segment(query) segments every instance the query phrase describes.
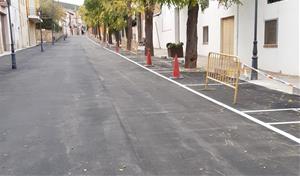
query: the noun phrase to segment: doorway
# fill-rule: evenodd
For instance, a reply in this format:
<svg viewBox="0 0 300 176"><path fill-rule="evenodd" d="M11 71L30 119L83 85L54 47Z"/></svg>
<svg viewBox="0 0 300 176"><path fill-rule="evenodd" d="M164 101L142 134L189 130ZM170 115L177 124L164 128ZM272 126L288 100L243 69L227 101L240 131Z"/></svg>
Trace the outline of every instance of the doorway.
<svg viewBox="0 0 300 176"><path fill-rule="evenodd" d="M221 19L221 53L232 55L234 55L234 16L230 17L229 17Z"/></svg>

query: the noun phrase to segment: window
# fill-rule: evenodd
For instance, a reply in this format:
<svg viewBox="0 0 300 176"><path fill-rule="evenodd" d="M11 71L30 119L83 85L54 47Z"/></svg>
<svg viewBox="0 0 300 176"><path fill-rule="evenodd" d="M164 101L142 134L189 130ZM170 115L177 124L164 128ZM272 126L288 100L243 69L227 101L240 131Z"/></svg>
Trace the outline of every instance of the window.
<svg viewBox="0 0 300 176"><path fill-rule="evenodd" d="M265 32L264 47L277 47L277 43L278 27L278 20L276 19L274 20L269 20L265 21Z"/></svg>
<svg viewBox="0 0 300 176"><path fill-rule="evenodd" d="M209 30L208 26L204 26L203 29L203 44L206 45L208 44L209 38Z"/></svg>
<svg viewBox="0 0 300 176"><path fill-rule="evenodd" d="M268 0L268 5L270 3L274 3L279 1L283 1L281 0Z"/></svg>

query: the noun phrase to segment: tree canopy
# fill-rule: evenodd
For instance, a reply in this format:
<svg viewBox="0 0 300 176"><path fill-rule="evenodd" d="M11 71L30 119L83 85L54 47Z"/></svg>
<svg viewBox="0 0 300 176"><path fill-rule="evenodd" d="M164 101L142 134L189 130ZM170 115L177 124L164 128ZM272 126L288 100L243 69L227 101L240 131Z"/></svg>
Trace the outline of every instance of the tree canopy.
<svg viewBox="0 0 300 176"><path fill-rule="evenodd" d="M116 31L123 29L126 25L126 16L132 12L128 11L126 4L126 0L85 0L83 9L81 11L84 21L88 24L92 26L97 24L101 24L106 25L109 29L110 30L118 30Z"/></svg>
<svg viewBox="0 0 300 176"><path fill-rule="evenodd" d="M41 6L42 14L42 18L46 19L49 18L53 19L54 21L58 21L65 16L65 12L62 6L58 3L51 0L41 0Z"/></svg>

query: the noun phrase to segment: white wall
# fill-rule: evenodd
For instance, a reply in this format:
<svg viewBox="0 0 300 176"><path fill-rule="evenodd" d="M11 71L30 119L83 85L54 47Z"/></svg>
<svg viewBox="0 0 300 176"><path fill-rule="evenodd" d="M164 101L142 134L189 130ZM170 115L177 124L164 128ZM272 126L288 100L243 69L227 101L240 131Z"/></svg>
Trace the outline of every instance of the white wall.
<svg viewBox="0 0 300 176"><path fill-rule="evenodd" d="M153 22L153 40L154 48L166 48L166 44L169 42L175 42L175 18L174 13L175 15L174 7L172 7L168 8L167 6L163 6L161 15L159 16L154 17Z"/></svg>
<svg viewBox="0 0 300 176"><path fill-rule="evenodd" d="M179 19L180 23L179 21L180 25L180 41L184 43L184 52L185 54L186 44L186 28L187 18L188 8L186 7L181 9L180 10L180 17Z"/></svg>
<svg viewBox="0 0 300 176"><path fill-rule="evenodd" d="M20 24L19 13L19 9L18 0L12 0L11 3L10 12L11 10L11 21L13 25L12 29L13 31L13 37L15 45L15 49L20 48L22 44L21 45L20 36ZM8 30L9 28L9 21L8 23ZM9 44L11 44L11 42L9 39ZM10 32L9 33L10 35Z"/></svg>
<svg viewBox="0 0 300 176"><path fill-rule="evenodd" d="M298 17L299 9L299 4L298 0L286 0L270 4L269 5L266 0L264 1L259 1L258 8L258 67L262 69L271 71L276 72L281 72L284 74L296 75L300 76L299 69L299 39L298 41L299 33L299 15ZM244 63L251 64L252 49L253 45L254 25L254 2L244 0L242 5L239 9L240 18L238 32L239 30L238 39L238 55ZM278 19L278 48L264 48L265 25L265 21L272 19Z"/></svg>
<svg viewBox="0 0 300 176"><path fill-rule="evenodd" d="M19 23L20 21L19 26L20 26L19 31L20 48L24 48L29 46L29 36L28 21L26 5L26 1L24 0L19 0Z"/></svg>
<svg viewBox="0 0 300 176"><path fill-rule="evenodd" d="M200 55L207 56L209 52L220 52L220 48L221 26L221 19L227 17L234 16L235 26L235 35L237 34L236 31L237 26L236 25L237 18L236 17L236 7L235 5L232 7L228 9L224 7L219 5L217 1L211 1L209 7L210 8L205 9L204 12L199 11L198 22L198 54ZM208 45L203 45L203 26L209 26L209 40ZM235 39L235 54L237 53L236 50L236 36Z"/></svg>
<svg viewBox="0 0 300 176"><path fill-rule="evenodd" d="M260 55L259 63L262 69L271 70L276 72L280 72L288 74L299 75L300 77L299 66L299 53L298 49L299 43L298 39L299 33L299 20L298 15L299 11L298 6L299 0L287 0L271 4L264 3L260 4L262 8L260 11L259 17L260 21L259 26L259 33L258 33L260 41L259 50L261 51ZM275 19L276 17L278 20L278 48L263 48L264 36L264 20Z"/></svg>
<svg viewBox="0 0 300 176"><path fill-rule="evenodd" d="M298 0L285 0L267 5L267 0L260 0L258 6L258 68L275 72L281 72L285 74L296 75L300 76L299 59L300 61L299 48L299 23L300 19L299 15L300 5ZM200 55L207 56L210 51L220 52L221 19L230 16L234 16L235 30L235 47L234 54L239 56L242 62L251 65L251 61L254 35L254 1L243 0L241 6L233 5L228 9L219 5L217 1L210 1L210 7L203 12L199 11L198 24L198 54ZM174 8L169 9L165 6L162 10L162 15L155 18L154 23L157 23L161 47L164 48L166 43L175 41L175 28ZM278 19L278 48L264 48L264 32L265 20L269 20L272 19ZM185 45L186 39L187 7L180 10L180 39ZM203 26L209 26L209 41L208 45L202 45L203 37ZM154 25L154 47L159 47L156 31ZM168 27L173 24L173 27Z"/></svg>

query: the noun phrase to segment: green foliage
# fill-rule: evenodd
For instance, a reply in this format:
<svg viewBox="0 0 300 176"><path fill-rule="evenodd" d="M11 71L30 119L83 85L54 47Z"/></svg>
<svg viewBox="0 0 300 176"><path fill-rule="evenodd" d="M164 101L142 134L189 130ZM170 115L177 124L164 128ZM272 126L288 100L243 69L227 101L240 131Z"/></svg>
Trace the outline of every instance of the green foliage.
<svg viewBox="0 0 300 176"><path fill-rule="evenodd" d="M80 9L80 13L82 17L83 15L83 20L90 26L94 26L100 24L106 25L110 31L118 31L123 29L126 25L126 20L128 15L132 16L133 12L133 11L128 10L126 4L129 0L85 0L84 3L84 7L83 5Z"/></svg>
<svg viewBox="0 0 300 176"><path fill-rule="evenodd" d="M63 8L60 4L55 1L49 0L41 0L40 3L41 3L42 17L43 21L41 25L43 29L51 30L53 26L53 30L56 32L58 32L62 30L62 27L59 26L58 21L59 21L65 16L65 12ZM39 23L35 26L39 29L40 27ZM52 22L53 20L53 24Z"/></svg>
<svg viewBox="0 0 300 176"><path fill-rule="evenodd" d="M209 0L156 0L169 5L171 4L181 8L187 6L193 6L197 4L199 4L201 8L202 11L206 9L207 8L209 4ZM222 5L226 7L230 7L233 4L240 4L241 2L241 0L216 0L218 1L220 5Z"/></svg>
<svg viewBox="0 0 300 176"><path fill-rule="evenodd" d="M50 30L52 29L52 25L53 25L53 29L55 32L59 32L62 31L62 27L60 27L58 23L54 21L53 22L52 24L52 19L44 19L42 25L41 23L42 29ZM36 25L37 30L38 29L40 29L40 25L38 22Z"/></svg>
<svg viewBox="0 0 300 176"><path fill-rule="evenodd" d="M53 21L58 21L65 16L65 12L62 6L58 3L54 1L50 0L41 0L41 6L42 14L42 18L45 19L53 18L55 20Z"/></svg>

